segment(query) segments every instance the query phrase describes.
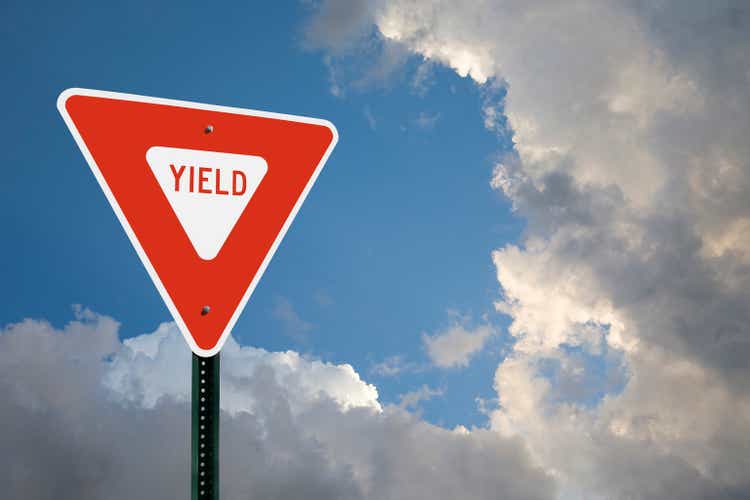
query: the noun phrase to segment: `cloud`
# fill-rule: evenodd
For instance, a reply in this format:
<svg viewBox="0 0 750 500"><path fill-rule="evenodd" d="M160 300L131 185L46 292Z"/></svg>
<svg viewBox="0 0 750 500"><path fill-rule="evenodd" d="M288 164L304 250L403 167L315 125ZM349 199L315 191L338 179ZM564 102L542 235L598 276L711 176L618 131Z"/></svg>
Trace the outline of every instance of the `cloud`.
<svg viewBox="0 0 750 500"><path fill-rule="evenodd" d="M323 289L317 289L313 294L313 299L319 306L323 307L327 307L331 306L335 304L335 300L329 293L329 292Z"/></svg>
<svg viewBox="0 0 750 500"><path fill-rule="evenodd" d="M434 63L428 60L424 60L418 65L410 84L411 88L415 95L420 97L424 97L435 83L434 77L433 75Z"/></svg>
<svg viewBox="0 0 750 500"><path fill-rule="evenodd" d="M442 396L444 394L444 390L440 388L433 389L426 385L422 385L419 389L402 394L399 397L399 407L402 409L417 409L422 401L426 401L438 396Z"/></svg>
<svg viewBox="0 0 750 500"><path fill-rule="evenodd" d="M274 302L274 307L272 312L273 316L281 323L284 334L299 342L305 342L310 331L314 328L313 324L302 319L296 311L290 301L286 298L281 296L276 296Z"/></svg>
<svg viewBox="0 0 750 500"><path fill-rule="evenodd" d="M434 128L440 118L440 113L429 113L422 110L413 120L414 125L421 129L426 130L430 130Z"/></svg>
<svg viewBox="0 0 750 500"><path fill-rule="evenodd" d="M432 363L441 368L451 368L468 366L471 357L483 347L487 339L494 333L494 329L489 325L481 325L469 330L463 320L453 324L447 328L432 335L423 334L422 339L428 355Z"/></svg>
<svg viewBox="0 0 750 500"><path fill-rule="evenodd" d="M363 114L368 124L369 128L373 131L377 130L376 129L377 122L369 106L370 105L366 105L363 110Z"/></svg>
<svg viewBox="0 0 750 500"><path fill-rule="evenodd" d="M324 52L323 60L328 72L330 92L337 97L344 97L350 89L362 90L374 87L387 87L400 76L400 71L408 60L409 52L399 44L391 42L380 35L374 24L374 17L378 7L378 1L361 0L348 1L334 0L325 0L318 2L311 2L313 13L303 30L303 46L308 49Z"/></svg>
<svg viewBox="0 0 750 500"><path fill-rule="evenodd" d="M710 3L698 1L625 2L487 1L391 0L380 3L372 16L382 35L424 59L446 65L488 91L503 86L508 92L497 100L485 99L482 119L489 130L511 132L515 149L496 164L490 184L510 199L517 214L529 222L522 242L497 249L492 255L502 292L496 307L511 317L515 347L497 369L495 382L500 404L492 415L492 430L524 440L535 458L560 482L562 497L651 498L736 498L749 496L750 396L748 386L750 347L750 141L750 6L741 1ZM563 391L547 368L556 363L566 378L583 380L605 363L622 377L598 401L579 402L581 395ZM592 356L592 361L575 361L578 351Z"/></svg>
<svg viewBox="0 0 750 500"><path fill-rule="evenodd" d="M386 358L381 362L373 364L369 371L373 374L385 377L392 377L404 373L414 373L422 370L423 368L416 363L408 361L402 355L394 355Z"/></svg>
<svg viewBox="0 0 750 500"><path fill-rule="evenodd" d="M222 350L222 409L232 414L256 411L258 401L244 387L250 377L259 370L269 370L275 385L283 386L288 393L286 403L292 413L299 414L323 398L332 400L345 410L361 407L381 411L376 388L362 381L351 365L334 365L304 358L294 351L271 352L251 347L242 347L231 336ZM104 386L116 393L119 399L147 408L153 408L164 396L188 402L190 388L185 378L185 368L190 362L190 355L174 323L163 323L155 332L124 340L120 349L112 356L102 381Z"/></svg>
<svg viewBox="0 0 750 500"><path fill-rule="evenodd" d="M362 381L352 367L305 359L294 352L276 353L240 346L230 340L222 352L221 489L225 498L344 499L437 498L553 498L554 486L548 475L530 463L528 454L515 438L505 438L486 430L457 433L433 426L396 407L380 407L374 387ZM154 332L120 342L117 321L80 309L77 318L59 330L42 320L26 320L0 329L0 448L7 451L0 460L0 477L7 498L72 499L167 498L188 497L189 445L189 351L173 323L163 324Z"/></svg>
<svg viewBox="0 0 750 500"><path fill-rule="evenodd" d="M304 31L306 45L311 48L323 48L335 53L353 49L356 43L362 39L363 35L372 24L373 14L373 3L367 0L338 1L334 0L325 0L315 4L316 15L312 16Z"/></svg>

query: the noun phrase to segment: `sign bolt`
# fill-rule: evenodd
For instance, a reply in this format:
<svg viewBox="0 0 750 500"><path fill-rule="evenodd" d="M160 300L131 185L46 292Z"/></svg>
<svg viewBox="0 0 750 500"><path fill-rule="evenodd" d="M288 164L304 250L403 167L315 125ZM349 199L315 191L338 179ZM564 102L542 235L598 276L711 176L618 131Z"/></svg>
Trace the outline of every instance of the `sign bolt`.
<svg viewBox="0 0 750 500"><path fill-rule="evenodd" d="M210 311L210 306L206 305L204 305L201 310L201 315L203 316L207 315Z"/></svg>
<svg viewBox="0 0 750 500"><path fill-rule="evenodd" d="M204 132L205 134L209 134L213 132L214 128L212 124L211 126L210 124L205 127Z"/></svg>

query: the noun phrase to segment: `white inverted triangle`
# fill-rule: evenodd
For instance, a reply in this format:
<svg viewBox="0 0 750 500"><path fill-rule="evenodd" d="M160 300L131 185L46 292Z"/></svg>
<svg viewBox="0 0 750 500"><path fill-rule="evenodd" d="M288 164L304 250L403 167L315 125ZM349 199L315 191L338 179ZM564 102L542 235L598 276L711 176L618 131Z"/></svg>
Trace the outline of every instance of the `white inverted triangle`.
<svg viewBox="0 0 750 500"><path fill-rule="evenodd" d="M147 151L146 160L198 255L206 261L216 257L266 173L268 168L265 160L258 156L154 146Z"/></svg>

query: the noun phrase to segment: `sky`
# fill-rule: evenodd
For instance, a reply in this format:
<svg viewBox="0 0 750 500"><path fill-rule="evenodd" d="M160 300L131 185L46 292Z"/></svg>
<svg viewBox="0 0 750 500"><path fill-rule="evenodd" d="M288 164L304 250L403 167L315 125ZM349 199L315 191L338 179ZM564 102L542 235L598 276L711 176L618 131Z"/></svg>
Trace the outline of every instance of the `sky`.
<svg viewBox="0 0 750 500"><path fill-rule="evenodd" d="M226 498L452 499L456 498L750 498L750 394L747 387L750 347L750 11L743 1L612 2L384 0L297 1L265 3L130 3L123 5L6 2L0 9L0 53L7 69L0 83L5 95L0 223L6 229L1 253L0 356L0 449L15 452L0 462L0 476L14 498L152 498L187 494L189 351L54 106L65 88L83 87L325 118L337 125L339 143L251 298L222 354L222 495Z"/></svg>

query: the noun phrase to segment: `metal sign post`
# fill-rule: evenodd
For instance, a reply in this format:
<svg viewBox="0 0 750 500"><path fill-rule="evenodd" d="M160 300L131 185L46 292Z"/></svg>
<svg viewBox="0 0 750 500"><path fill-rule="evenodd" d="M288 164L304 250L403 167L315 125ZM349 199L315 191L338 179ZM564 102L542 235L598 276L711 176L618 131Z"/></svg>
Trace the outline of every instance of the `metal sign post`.
<svg viewBox="0 0 750 500"><path fill-rule="evenodd" d="M210 357L202 357L192 354L192 399L191 452L191 500L219 500L219 430L220 404L220 353Z"/></svg>

